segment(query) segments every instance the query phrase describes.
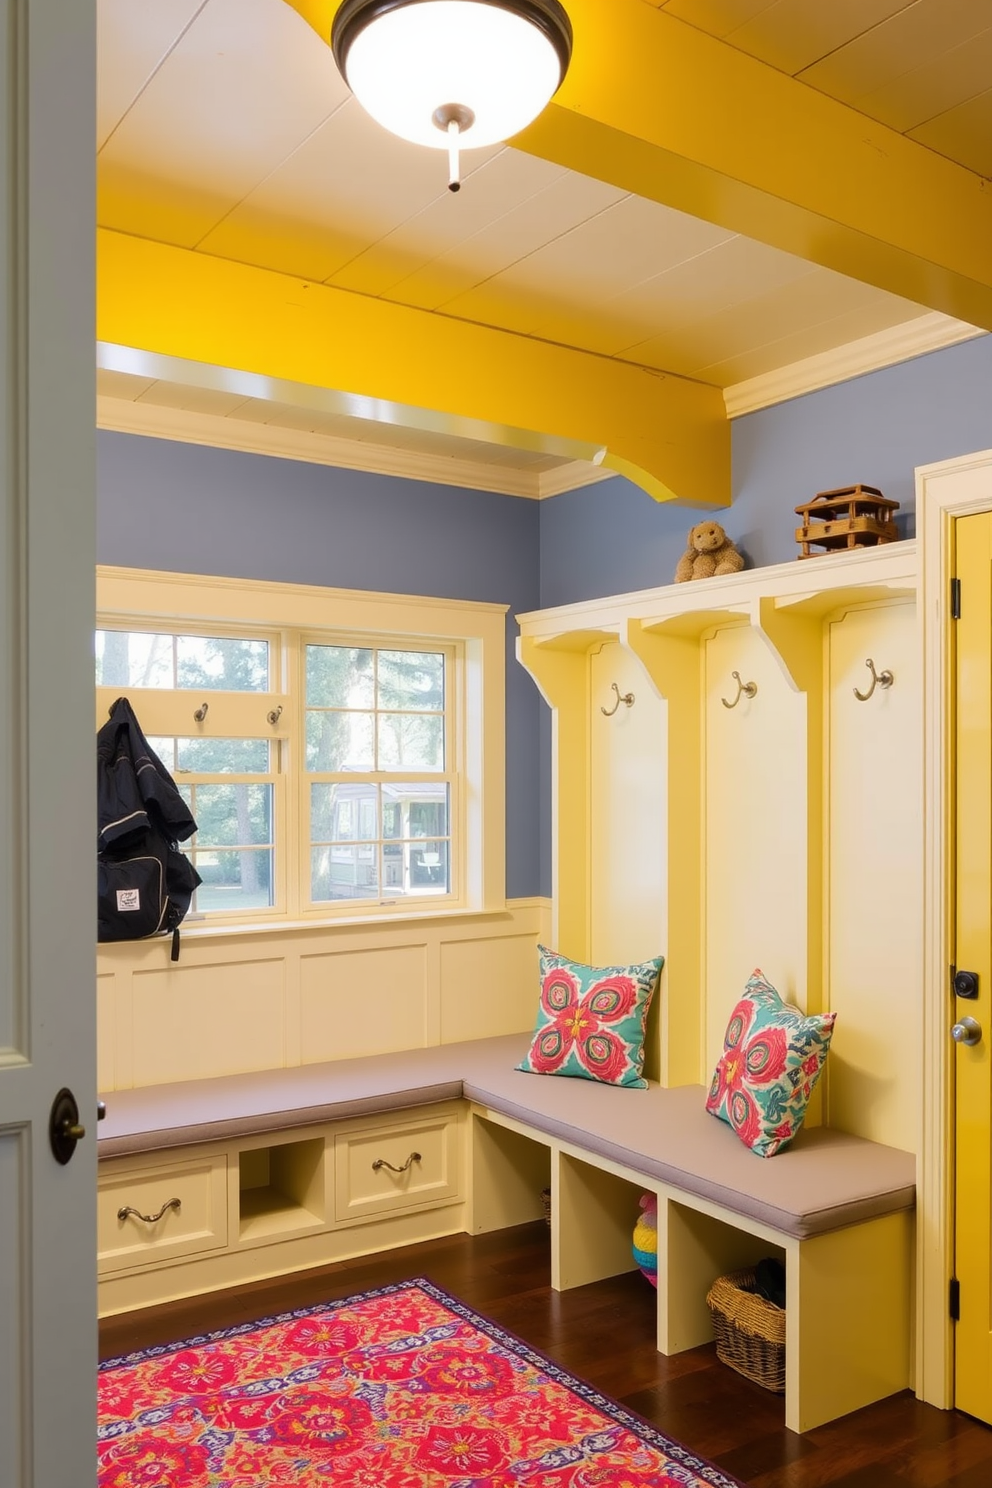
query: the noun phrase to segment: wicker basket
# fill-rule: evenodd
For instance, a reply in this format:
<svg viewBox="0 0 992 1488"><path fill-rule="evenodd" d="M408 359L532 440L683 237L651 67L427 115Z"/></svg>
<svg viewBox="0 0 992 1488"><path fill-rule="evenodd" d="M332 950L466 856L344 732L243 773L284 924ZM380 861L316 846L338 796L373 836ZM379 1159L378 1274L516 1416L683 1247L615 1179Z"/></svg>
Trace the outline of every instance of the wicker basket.
<svg viewBox="0 0 992 1488"><path fill-rule="evenodd" d="M726 1364L747 1378L771 1391L783 1393L785 1389L785 1355L786 1311L753 1292L755 1273L751 1268L716 1279L706 1298L713 1322L718 1357Z"/></svg>
<svg viewBox="0 0 992 1488"><path fill-rule="evenodd" d="M551 1222L551 1191L549 1187L541 1190L540 1196L542 1204L543 1214L546 1223L550 1228Z"/></svg>

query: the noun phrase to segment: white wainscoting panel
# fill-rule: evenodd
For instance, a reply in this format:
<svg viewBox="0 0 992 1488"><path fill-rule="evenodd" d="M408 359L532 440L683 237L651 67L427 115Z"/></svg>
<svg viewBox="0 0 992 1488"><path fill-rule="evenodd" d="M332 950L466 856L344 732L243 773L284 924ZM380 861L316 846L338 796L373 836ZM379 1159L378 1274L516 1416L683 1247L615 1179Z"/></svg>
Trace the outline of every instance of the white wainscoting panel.
<svg viewBox="0 0 992 1488"><path fill-rule="evenodd" d="M440 947L440 1043L445 1043L531 1030L535 1024L539 991L537 939L536 934L518 934L510 936L466 939L443 942Z"/></svg>
<svg viewBox="0 0 992 1488"><path fill-rule="evenodd" d="M98 946L100 1089L107 1091L386 1052L533 1028L537 999L537 943L549 934L550 903L538 898L509 901L505 911L335 925L256 929L219 933L192 927L183 935L180 963L171 964L169 938Z"/></svg>
<svg viewBox="0 0 992 1488"><path fill-rule="evenodd" d="M132 982L133 1018L133 1076L136 1087L269 1068L283 1063L283 961L259 946L259 959L197 965L185 948L180 964L138 971Z"/></svg>
<svg viewBox="0 0 992 1488"><path fill-rule="evenodd" d="M105 1090L116 1088L116 1065L114 1005L117 981L111 973L105 972L97 976L97 1033L98 1089Z"/></svg>
<svg viewBox="0 0 992 1488"><path fill-rule="evenodd" d="M300 1016L301 1062L305 1064L425 1046L427 1039L427 947L423 944L304 955L300 962Z"/></svg>

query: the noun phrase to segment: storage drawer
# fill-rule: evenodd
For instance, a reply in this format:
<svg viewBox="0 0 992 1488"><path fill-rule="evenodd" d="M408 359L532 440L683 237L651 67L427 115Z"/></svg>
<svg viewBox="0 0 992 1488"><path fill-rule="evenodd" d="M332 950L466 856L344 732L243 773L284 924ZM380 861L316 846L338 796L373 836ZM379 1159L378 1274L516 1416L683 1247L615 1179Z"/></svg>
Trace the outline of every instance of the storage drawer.
<svg viewBox="0 0 992 1488"><path fill-rule="evenodd" d="M433 1115L402 1122L393 1120L386 1124L338 1133L335 1138L335 1217L338 1222L457 1200L461 1195L461 1150L462 1128L458 1109L450 1108Z"/></svg>
<svg viewBox="0 0 992 1488"><path fill-rule="evenodd" d="M98 1263L100 1272L119 1271L227 1246L227 1156L221 1154L178 1162L139 1166L135 1160L109 1161L100 1166L98 1197ZM124 1208L138 1210L138 1214L119 1215Z"/></svg>

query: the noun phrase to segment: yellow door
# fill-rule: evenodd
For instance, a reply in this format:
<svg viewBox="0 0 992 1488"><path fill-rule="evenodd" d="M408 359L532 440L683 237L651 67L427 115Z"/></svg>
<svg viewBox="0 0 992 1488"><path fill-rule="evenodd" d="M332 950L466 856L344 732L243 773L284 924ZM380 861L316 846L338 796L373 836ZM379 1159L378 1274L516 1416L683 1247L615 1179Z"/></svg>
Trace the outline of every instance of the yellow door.
<svg viewBox="0 0 992 1488"><path fill-rule="evenodd" d="M957 519L955 526L955 573L960 583L960 618L954 626L955 874L955 995L948 1001L955 1042L955 1273L960 1289L960 1317L955 1330L955 1403L959 1409L992 1423L992 1142L989 1135L992 1100L992 950L990 943L990 903L992 899L992 513Z"/></svg>

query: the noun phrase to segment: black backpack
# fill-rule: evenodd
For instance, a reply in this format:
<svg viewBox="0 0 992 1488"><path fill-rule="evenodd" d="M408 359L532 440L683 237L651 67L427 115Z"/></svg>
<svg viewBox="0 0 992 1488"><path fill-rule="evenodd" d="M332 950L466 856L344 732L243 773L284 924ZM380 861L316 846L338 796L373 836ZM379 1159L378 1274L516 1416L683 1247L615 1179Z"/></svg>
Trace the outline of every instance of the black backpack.
<svg viewBox="0 0 992 1488"><path fill-rule="evenodd" d="M127 698L119 698L110 710L109 720L97 734L98 831L98 942L132 940L172 932L172 960L179 960L179 925L188 911L194 889L202 882L199 874L177 845L196 832L196 824L168 771L148 744Z"/></svg>

